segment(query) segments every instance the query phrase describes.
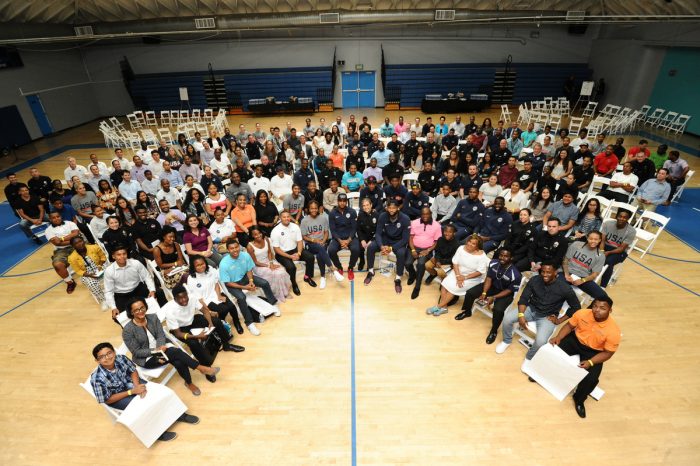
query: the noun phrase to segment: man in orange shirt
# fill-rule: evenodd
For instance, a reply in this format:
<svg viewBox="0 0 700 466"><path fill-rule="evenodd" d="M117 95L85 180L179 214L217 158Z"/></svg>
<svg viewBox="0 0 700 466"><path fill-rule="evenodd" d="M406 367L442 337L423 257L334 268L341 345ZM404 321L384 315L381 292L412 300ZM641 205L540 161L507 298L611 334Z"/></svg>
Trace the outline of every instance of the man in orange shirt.
<svg viewBox="0 0 700 466"><path fill-rule="evenodd" d="M550 344L557 345L569 355L579 355L581 360L579 367L588 370L588 374L579 384L573 396L576 411L580 418L586 418L584 402L592 391L597 386L604 362L610 359L618 349L621 337L621 331L611 316L613 300L607 296L593 301L591 309L581 309L575 313L557 335L550 340Z"/></svg>

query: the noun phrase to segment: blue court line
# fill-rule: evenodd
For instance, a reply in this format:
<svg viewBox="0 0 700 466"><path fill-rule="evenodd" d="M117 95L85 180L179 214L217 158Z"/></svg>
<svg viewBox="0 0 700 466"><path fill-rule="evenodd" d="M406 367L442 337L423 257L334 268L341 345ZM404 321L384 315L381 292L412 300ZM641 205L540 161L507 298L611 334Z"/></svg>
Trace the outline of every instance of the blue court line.
<svg viewBox="0 0 700 466"><path fill-rule="evenodd" d="M667 228L664 231L678 240L686 245L692 249L696 252L700 253L700 250L679 236L678 236L672 232Z"/></svg>
<svg viewBox="0 0 700 466"><path fill-rule="evenodd" d="M16 267L25 260L38 251L43 247L43 245L39 246L38 244L37 247L26 255L11 266L4 270L4 272L11 270ZM47 244L49 243L44 243Z"/></svg>
<svg viewBox="0 0 700 466"><path fill-rule="evenodd" d="M647 253L647 255L652 256L659 258L675 261L690 263L700 263L700 261L690 260L688 260L676 258L664 256L651 253Z"/></svg>
<svg viewBox="0 0 700 466"><path fill-rule="evenodd" d="M23 306L28 303L42 295L58 285L64 282L63 280L59 280L59 281L52 285L46 289L36 294L30 298L1 314L0 313L0 318Z"/></svg>
<svg viewBox="0 0 700 466"><path fill-rule="evenodd" d="M68 150L85 149L90 149L105 148L104 144L73 144L63 146L53 149L48 152L41 154L7 169L0 171L0 177L5 178L8 174L29 168L42 161L47 160Z"/></svg>
<svg viewBox="0 0 700 466"><path fill-rule="evenodd" d="M351 322L351 462L352 466L356 466L357 462L356 429L356 390L355 367L355 311L354 288L354 281L350 281Z"/></svg>
<svg viewBox="0 0 700 466"><path fill-rule="evenodd" d="M12 275L0 275L0 278L14 278L19 277L36 274L39 273L51 270L53 270L53 266L48 268L31 272L24 273Z"/></svg>
<svg viewBox="0 0 700 466"><path fill-rule="evenodd" d="M680 288L700 298L700 293L694 291L690 289L659 273L649 267L644 265L638 261L630 257L630 260L640 266L658 276L663 279Z"/></svg>

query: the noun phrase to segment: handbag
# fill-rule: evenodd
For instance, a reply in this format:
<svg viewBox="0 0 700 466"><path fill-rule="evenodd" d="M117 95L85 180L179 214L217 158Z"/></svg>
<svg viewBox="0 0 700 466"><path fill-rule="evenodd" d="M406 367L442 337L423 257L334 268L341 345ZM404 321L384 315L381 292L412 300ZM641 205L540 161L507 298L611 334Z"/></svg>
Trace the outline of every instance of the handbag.
<svg viewBox="0 0 700 466"><path fill-rule="evenodd" d="M208 351L211 357L211 362L214 362L218 353L221 349L223 344L219 336L216 331L212 331L208 336L204 344L205 349Z"/></svg>

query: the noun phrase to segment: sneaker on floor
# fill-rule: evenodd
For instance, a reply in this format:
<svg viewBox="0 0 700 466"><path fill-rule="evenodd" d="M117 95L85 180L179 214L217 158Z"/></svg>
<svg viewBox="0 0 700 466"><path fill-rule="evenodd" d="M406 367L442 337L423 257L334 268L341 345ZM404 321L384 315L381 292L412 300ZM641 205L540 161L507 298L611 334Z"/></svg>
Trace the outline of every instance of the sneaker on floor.
<svg viewBox="0 0 700 466"><path fill-rule="evenodd" d="M510 343L507 343L502 341L502 342L498 344L495 350L497 354L501 354L505 352L506 350L510 345Z"/></svg>
<svg viewBox="0 0 700 466"><path fill-rule="evenodd" d="M320 289L325 289L326 285L326 281L325 277L321 277L320 279L319 286Z"/></svg>
<svg viewBox="0 0 700 466"><path fill-rule="evenodd" d="M364 281L364 285L369 285L371 282L374 276L374 272L368 272L366 277Z"/></svg>
<svg viewBox="0 0 700 466"><path fill-rule="evenodd" d="M179 422L182 422L194 425L199 424L200 420L197 416L191 415L184 413L178 419Z"/></svg>
<svg viewBox="0 0 700 466"><path fill-rule="evenodd" d="M439 307L437 306L433 306L426 309L426 314L428 315L432 315L435 311L439 310Z"/></svg>
<svg viewBox="0 0 700 466"><path fill-rule="evenodd" d="M438 275L430 275L429 273L427 278L426 278L424 283L427 285L431 284L433 281L437 276Z"/></svg>
<svg viewBox="0 0 700 466"><path fill-rule="evenodd" d="M448 308L444 307L440 308L437 308L437 310L433 312L433 316L439 316L448 313Z"/></svg>
<svg viewBox="0 0 700 466"><path fill-rule="evenodd" d="M264 323L265 321L265 316L263 314L259 314L259 319L258 319L260 324Z"/></svg>
<svg viewBox="0 0 700 466"><path fill-rule="evenodd" d="M108 304L106 302L102 302L101 305L101 310L104 311L108 311L110 309Z"/></svg>
<svg viewBox="0 0 700 466"><path fill-rule="evenodd" d="M69 294L73 293L76 288L77 285L75 281L71 281L71 282L67 284L66 292Z"/></svg>
<svg viewBox="0 0 700 466"><path fill-rule="evenodd" d="M42 240L38 237L34 235L31 239L37 244L39 245L43 245L43 244Z"/></svg>
<svg viewBox="0 0 700 466"><path fill-rule="evenodd" d="M337 282L340 282L344 280L344 277L342 271L337 270L333 272L333 274Z"/></svg>
<svg viewBox="0 0 700 466"><path fill-rule="evenodd" d="M177 438L177 434L174 432L168 431L166 431L158 437L158 440L161 441L165 442L173 440Z"/></svg>
<svg viewBox="0 0 700 466"><path fill-rule="evenodd" d="M521 365L521 371L524 373L526 373L526 371L529 365L530 361L531 360L525 359Z"/></svg>
<svg viewBox="0 0 700 466"><path fill-rule="evenodd" d="M274 306L276 307L276 309L274 313L275 317L280 317L281 315L281 311L278 306Z"/></svg>
<svg viewBox="0 0 700 466"><path fill-rule="evenodd" d="M254 323L252 323L248 325L248 329L251 334L255 336L259 336L261 333L257 328Z"/></svg>
<svg viewBox="0 0 700 466"><path fill-rule="evenodd" d="M400 281L401 280L395 280L395 291L398 295L399 294L402 292L402 285Z"/></svg>
<svg viewBox="0 0 700 466"><path fill-rule="evenodd" d="M354 272L352 268L350 268L347 273L349 282L354 280Z"/></svg>

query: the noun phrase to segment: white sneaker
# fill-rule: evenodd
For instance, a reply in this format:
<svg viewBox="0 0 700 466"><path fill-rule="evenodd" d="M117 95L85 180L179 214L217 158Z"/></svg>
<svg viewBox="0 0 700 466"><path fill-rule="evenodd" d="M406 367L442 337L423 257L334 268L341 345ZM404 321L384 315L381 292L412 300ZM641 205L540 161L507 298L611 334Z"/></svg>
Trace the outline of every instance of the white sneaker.
<svg viewBox="0 0 700 466"><path fill-rule="evenodd" d="M248 329L251 334L255 336L259 336L261 333L257 328L254 323L252 323L248 325Z"/></svg>
<svg viewBox="0 0 700 466"><path fill-rule="evenodd" d="M344 277L342 274L340 274L336 269L333 273L334 276L337 282L339 282L343 281Z"/></svg>
<svg viewBox="0 0 700 466"><path fill-rule="evenodd" d="M319 288L321 289L325 289L326 285L326 281L325 277L321 277L323 278L320 278Z"/></svg>
<svg viewBox="0 0 700 466"><path fill-rule="evenodd" d="M109 310L109 306L106 302L102 302L101 305L101 309L102 311L106 311Z"/></svg>
<svg viewBox="0 0 700 466"><path fill-rule="evenodd" d="M502 341L502 342L498 344L495 350L497 354L501 354L505 352L506 350L510 345L510 343L506 343Z"/></svg>
<svg viewBox="0 0 700 466"><path fill-rule="evenodd" d="M276 317L280 317L281 315L281 311L278 306L275 306L276 310L274 313L274 314Z"/></svg>
<svg viewBox="0 0 700 466"><path fill-rule="evenodd" d="M523 373L527 373L526 370L529 365L530 361L531 360L525 359L524 360L521 366L521 370Z"/></svg>

